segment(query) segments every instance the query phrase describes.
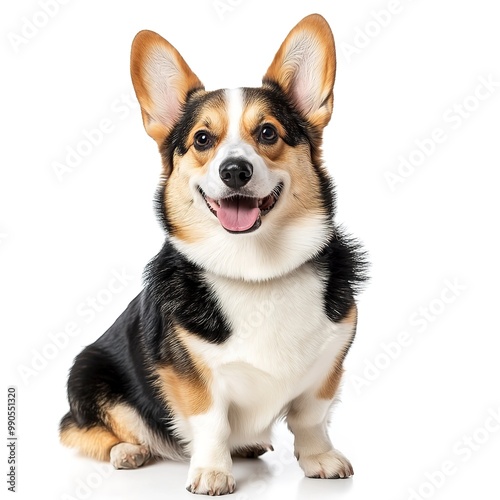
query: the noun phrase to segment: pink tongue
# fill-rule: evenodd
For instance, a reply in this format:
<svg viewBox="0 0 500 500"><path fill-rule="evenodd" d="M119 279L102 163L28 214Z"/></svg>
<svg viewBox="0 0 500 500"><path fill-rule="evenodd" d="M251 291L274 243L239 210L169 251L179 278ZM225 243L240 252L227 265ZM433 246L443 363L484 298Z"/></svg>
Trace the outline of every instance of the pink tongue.
<svg viewBox="0 0 500 500"><path fill-rule="evenodd" d="M254 198L246 198L234 197L236 198L231 198L220 200L220 205L217 210L217 217L224 228L231 231L244 231L251 228L257 220L260 214L260 210L258 207L258 199Z"/></svg>

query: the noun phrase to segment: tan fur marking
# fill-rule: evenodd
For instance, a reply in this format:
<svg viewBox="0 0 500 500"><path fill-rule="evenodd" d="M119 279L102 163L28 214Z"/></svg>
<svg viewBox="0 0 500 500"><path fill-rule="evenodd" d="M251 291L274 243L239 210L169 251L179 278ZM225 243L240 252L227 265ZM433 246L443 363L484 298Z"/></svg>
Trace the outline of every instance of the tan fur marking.
<svg viewBox="0 0 500 500"><path fill-rule="evenodd" d="M344 371L342 365L347 351L343 351L336 359L328 375L316 393L316 396L320 399L325 399L329 400L333 399L337 391ZM352 334L354 337L357 319L357 307L354 303L347 314L339 323L342 324L348 324L352 325Z"/></svg>
<svg viewBox="0 0 500 500"><path fill-rule="evenodd" d="M306 145L300 145L293 148L285 144L281 153L276 161L271 160L267 161L269 168L282 170L290 175L290 193L286 196L282 196L280 200L281 205L287 207L281 213L281 224L285 226L296 224L300 219L309 219L313 216L324 217L324 207L318 178L311 166L311 159L309 147Z"/></svg>
<svg viewBox="0 0 500 500"><path fill-rule="evenodd" d="M172 227L171 234L187 243L193 243L203 240L207 235L207 228L220 226L216 218L205 207L201 210L194 205L192 193L189 186L190 180L194 177L207 175L207 167L217 153L219 144L223 141L226 136L229 125L224 100L210 100L200 112L200 119L190 132L187 140L189 146L193 143L195 133L200 130L209 130L217 140L217 146L203 152L197 151L192 145L183 157L174 156L174 168L165 185L166 210Z"/></svg>
<svg viewBox="0 0 500 500"><path fill-rule="evenodd" d="M108 409L106 413L106 420L113 433L123 442L134 444L141 444L138 438L140 432L138 418L134 410L126 405L119 404Z"/></svg>
<svg viewBox="0 0 500 500"><path fill-rule="evenodd" d="M275 126L281 138L287 133L282 125L272 114L272 110L267 108L263 103L256 101L248 104L243 111L240 128L240 134L243 140L253 145L255 149L273 159L278 157L285 143L280 141L273 145L263 145L257 142L256 139L252 134L262 124L269 123Z"/></svg>
<svg viewBox="0 0 500 500"><path fill-rule="evenodd" d="M211 371L202 361L191 354L191 359L196 369L196 373L189 376L185 376L176 372L175 367L171 366L164 366L158 369L159 378L161 391L164 397L172 407L175 413L179 413L186 417L207 412L212 403L212 399L209 387L211 379ZM180 327L175 327L175 334L188 350L187 344L190 333Z"/></svg>
<svg viewBox="0 0 500 500"><path fill-rule="evenodd" d="M110 451L112 447L120 442L120 439L107 429L101 426L97 426L86 429L80 429L73 424L61 431L60 438L62 444L69 447L77 448L82 453L95 459L105 461L110 459Z"/></svg>
<svg viewBox="0 0 500 500"><path fill-rule="evenodd" d="M172 407L175 413L179 413L186 417L199 414L204 413L211 407L211 398L203 381L198 378L185 378L176 373L173 367L167 366L158 370L162 386L162 391L165 398Z"/></svg>
<svg viewBox="0 0 500 500"><path fill-rule="evenodd" d="M356 325L358 312L356 304L353 304L351 308L347 314L340 322L341 323L346 323Z"/></svg>
<svg viewBox="0 0 500 500"><path fill-rule="evenodd" d="M209 211L208 209L199 210L194 204L193 196L190 189L189 184L192 175L202 175L206 174L206 166L200 167L198 161L188 153L183 158L179 165L173 169L172 173L166 181L165 189L166 210L171 227L171 235L188 243L192 243L203 240L206 236L207 226L211 223L218 222Z"/></svg>
<svg viewBox="0 0 500 500"><path fill-rule="evenodd" d="M200 167L209 163L217 153L217 148L226 137L229 126L229 122L224 101L221 99L219 100L212 100L203 107L200 112L200 119L192 128L186 139L188 144L193 144L196 132L203 130L207 130L215 137L216 141L214 147L204 151L197 151L193 146L187 154L198 162Z"/></svg>
<svg viewBox="0 0 500 500"><path fill-rule="evenodd" d="M316 396L320 399L324 399L329 400L333 399L337 391L344 371L342 367L342 360L343 356L342 356L336 360L326 379L316 393Z"/></svg>

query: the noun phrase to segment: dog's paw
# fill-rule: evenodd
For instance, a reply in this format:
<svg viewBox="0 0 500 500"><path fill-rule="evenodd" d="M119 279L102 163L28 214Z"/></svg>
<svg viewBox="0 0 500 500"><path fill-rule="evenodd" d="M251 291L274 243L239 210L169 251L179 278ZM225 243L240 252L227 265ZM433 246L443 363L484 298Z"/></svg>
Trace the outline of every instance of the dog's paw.
<svg viewBox="0 0 500 500"><path fill-rule="evenodd" d="M235 482L233 476L222 471L205 468L198 468L191 472L190 470L188 482L186 488L189 492L199 494L207 494L212 496L217 495L221 495L233 493L235 488Z"/></svg>
<svg viewBox="0 0 500 500"><path fill-rule="evenodd" d="M307 477L329 479L348 478L354 474L352 466L348 459L343 454L336 450L332 450L327 452L319 454L306 456L299 456L299 464Z"/></svg>
<svg viewBox="0 0 500 500"><path fill-rule="evenodd" d="M117 469L134 469L139 467L146 463L150 456L149 450L146 447L139 445L127 443L120 443L114 446L113 446L110 452L110 463Z"/></svg>

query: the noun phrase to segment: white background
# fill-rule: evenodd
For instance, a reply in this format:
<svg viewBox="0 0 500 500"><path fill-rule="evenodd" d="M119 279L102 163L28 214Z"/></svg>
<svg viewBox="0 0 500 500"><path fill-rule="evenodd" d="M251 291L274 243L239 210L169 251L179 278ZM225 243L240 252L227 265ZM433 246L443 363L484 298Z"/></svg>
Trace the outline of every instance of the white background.
<svg viewBox="0 0 500 500"><path fill-rule="evenodd" d="M137 106L125 104L132 91L128 69L130 42L139 29L154 29L174 44L208 88L257 86L285 35L304 15L318 11L329 20L337 41L338 62L334 116L325 133L325 158L338 186L338 219L366 244L372 263L370 285L361 297L358 337L348 357L342 401L335 409L331 431L334 442L352 461L356 475L348 481L305 480L290 453L293 436L279 426L272 454L253 462L236 461L234 472L238 485L234 498L442 499L499 498L500 426L491 415L500 420L498 294L500 155L500 57L499 10L491 0L400 0L352 0L293 2L262 0L221 0L218 10L212 1L69 1L22 43L19 38L28 21L45 22L38 1L3 2L1 16L1 105L0 256L2 365L5 408L7 384L18 386L18 498L166 499L192 497L183 489L188 465L163 462L135 471L96 471L96 463L58 445L57 423L67 409L65 383L74 355L102 334L140 289L142 268L162 245L163 236L151 207L161 163L154 142L145 134ZM73 170L57 178L53 162L64 163L68 147L76 147L105 118L112 129ZM419 164L391 190L386 172L396 173L402 156ZM123 289L111 295L106 291L114 273L125 273ZM92 316L86 301L94 296L109 302ZM1 489L6 491L7 448L3 445ZM428 156L419 153L415 140L427 144ZM496 82L487 94L480 79ZM429 143L435 128L441 144ZM395 14L375 15L390 6ZM76 327L72 337L60 332Z"/></svg>

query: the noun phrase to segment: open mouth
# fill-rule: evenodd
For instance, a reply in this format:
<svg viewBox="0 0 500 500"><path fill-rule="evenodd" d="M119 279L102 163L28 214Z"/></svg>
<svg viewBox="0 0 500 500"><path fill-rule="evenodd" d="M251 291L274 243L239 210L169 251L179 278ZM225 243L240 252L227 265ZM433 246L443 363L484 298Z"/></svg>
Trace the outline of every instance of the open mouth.
<svg viewBox="0 0 500 500"><path fill-rule="evenodd" d="M223 199L217 200L208 197L200 187L197 187L211 212L218 218L220 223L228 232L235 233L246 233L251 232L259 228L261 224L261 217L266 215L275 207L283 188L283 184L279 183L269 195L263 198L255 198L238 195L231 196Z"/></svg>

